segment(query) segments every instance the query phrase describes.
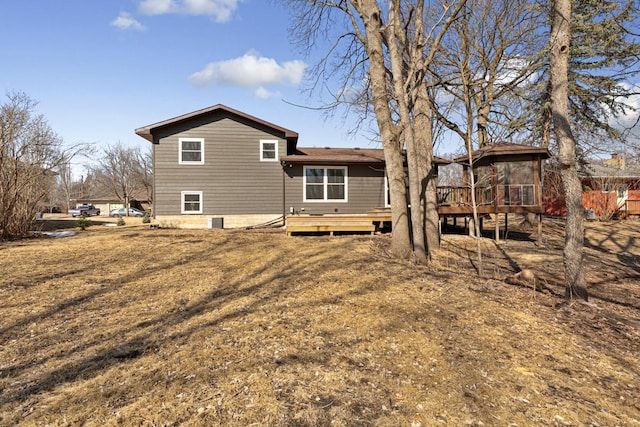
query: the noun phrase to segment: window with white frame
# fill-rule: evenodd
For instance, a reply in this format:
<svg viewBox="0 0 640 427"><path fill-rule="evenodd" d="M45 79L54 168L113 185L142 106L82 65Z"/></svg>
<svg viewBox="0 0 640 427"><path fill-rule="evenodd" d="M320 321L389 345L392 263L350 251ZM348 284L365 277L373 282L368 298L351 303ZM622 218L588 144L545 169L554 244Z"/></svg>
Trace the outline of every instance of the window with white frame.
<svg viewBox="0 0 640 427"><path fill-rule="evenodd" d="M204 164L204 138L179 138L179 164Z"/></svg>
<svg viewBox="0 0 640 427"><path fill-rule="evenodd" d="M278 161L278 140L260 140L260 161Z"/></svg>
<svg viewBox="0 0 640 427"><path fill-rule="evenodd" d="M328 202L332 201L341 202L346 202L348 199L348 180L347 167L332 167L304 166L304 202Z"/></svg>
<svg viewBox="0 0 640 427"><path fill-rule="evenodd" d="M182 191L181 194L181 214L200 214L203 212L202 207L203 202L202 195L202 191Z"/></svg>

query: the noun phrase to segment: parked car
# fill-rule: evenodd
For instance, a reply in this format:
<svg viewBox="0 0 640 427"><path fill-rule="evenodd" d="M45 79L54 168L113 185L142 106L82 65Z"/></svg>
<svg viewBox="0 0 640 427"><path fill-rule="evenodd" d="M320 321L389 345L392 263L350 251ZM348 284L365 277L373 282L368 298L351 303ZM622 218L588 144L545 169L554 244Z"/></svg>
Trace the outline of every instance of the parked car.
<svg viewBox="0 0 640 427"><path fill-rule="evenodd" d="M100 209L97 208L90 204L86 204L84 205L80 205L73 209L69 209L68 214L74 217L85 215L86 216L100 216Z"/></svg>
<svg viewBox="0 0 640 427"><path fill-rule="evenodd" d="M114 209L110 211L109 216L112 217L122 217L127 216L125 208L117 208L119 209ZM142 217L146 215L146 212L135 208L129 208L129 216L138 217Z"/></svg>

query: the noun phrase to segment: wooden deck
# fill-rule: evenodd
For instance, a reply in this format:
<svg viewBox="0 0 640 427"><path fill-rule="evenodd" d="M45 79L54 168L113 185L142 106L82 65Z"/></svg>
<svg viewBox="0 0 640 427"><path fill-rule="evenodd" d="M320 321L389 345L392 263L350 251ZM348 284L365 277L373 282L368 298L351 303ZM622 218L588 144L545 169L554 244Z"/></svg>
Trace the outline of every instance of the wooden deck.
<svg viewBox="0 0 640 427"><path fill-rule="evenodd" d="M293 233L329 233L332 237L335 232L363 232L372 234L377 230L383 227L384 222L391 222L391 210L382 208L371 211L365 214L335 214L313 215L296 215L288 216L286 220L286 231L289 236Z"/></svg>
<svg viewBox="0 0 640 427"><path fill-rule="evenodd" d="M371 211L363 214L305 214L288 216L286 220L286 231L288 235L295 233L328 233L332 235L336 232L365 232L373 234L377 230L382 229L385 223L391 224L392 219L390 208L376 208ZM541 203L536 203L536 192L533 185L501 185L497 190L490 187L482 187L476 188L477 213L481 215L494 214L526 214L533 213L539 216L538 227L540 236L541 219L544 209ZM445 186L437 188L438 206L437 210L440 218L446 221L448 217L469 217L473 215L471 189L467 186L459 187ZM500 232L496 227L496 240Z"/></svg>

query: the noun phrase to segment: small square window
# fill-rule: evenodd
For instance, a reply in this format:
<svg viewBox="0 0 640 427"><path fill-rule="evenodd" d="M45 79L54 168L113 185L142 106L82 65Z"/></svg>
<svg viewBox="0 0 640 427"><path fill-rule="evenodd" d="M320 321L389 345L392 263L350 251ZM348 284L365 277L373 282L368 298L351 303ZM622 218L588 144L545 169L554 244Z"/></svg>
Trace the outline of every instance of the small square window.
<svg viewBox="0 0 640 427"><path fill-rule="evenodd" d="M278 161L278 140L260 140L260 161Z"/></svg>
<svg viewBox="0 0 640 427"><path fill-rule="evenodd" d="M181 194L181 214L200 214L203 212L202 207L202 191L183 191Z"/></svg>
<svg viewBox="0 0 640 427"><path fill-rule="evenodd" d="M204 164L204 138L179 138L179 164Z"/></svg>

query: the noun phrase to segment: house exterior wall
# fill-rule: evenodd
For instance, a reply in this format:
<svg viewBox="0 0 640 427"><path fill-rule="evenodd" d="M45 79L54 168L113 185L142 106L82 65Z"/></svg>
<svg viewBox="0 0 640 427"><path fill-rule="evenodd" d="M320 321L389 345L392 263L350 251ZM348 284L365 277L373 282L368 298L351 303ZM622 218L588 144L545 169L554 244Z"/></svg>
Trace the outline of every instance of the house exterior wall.
<svg viewBox="0 0 640 427"><path fill-rule="evenodd" d="M329 214L342 213L346 214L365 213L377 207L385 207L385 183L384 172L380 165L357 164L343 165L324 165L330 168L347 166L347 201L304 202L304 164L294 164L285 168L286 203L285 207L288 214L292 207L296 213L315 214ZM322 167L323 165L313 165L309 167Z"/></svg>
<svg viewBox="0 0 640 427"><path fill-rule="evenodd" d="M286 154L287 143L282 135L274 135L272 130L247 120L233 116L226 112L222 111L212 116L183 124L176 124L162 129L154 134L154 177L155 181L154 216L161 223L166 222L176 226L192 224L201 227L206 227L208 217L230 217L225 223L225 228L232 223L239 227L241 222L231 218L246 216L246 223L282 215L282 168L279 161L260 161L260 140L273 140L278 142L278 159ZM204 164L179 164L179 142L180 138L204 138ZM182 195L183 191L202 192L202 214L182 214Z"/></svg>
<svg viewBox="0 0 640 427"><path fill-rule="evenodd" d="M583 191L582 196L583 205L584 209L592 209L596 217L598 218L611 216L617 209L617 203L616 201L617 195L615 191L608 192L604 192L600 190L591 190L589 191Z"/></svg>

